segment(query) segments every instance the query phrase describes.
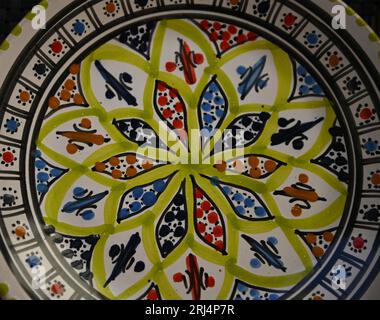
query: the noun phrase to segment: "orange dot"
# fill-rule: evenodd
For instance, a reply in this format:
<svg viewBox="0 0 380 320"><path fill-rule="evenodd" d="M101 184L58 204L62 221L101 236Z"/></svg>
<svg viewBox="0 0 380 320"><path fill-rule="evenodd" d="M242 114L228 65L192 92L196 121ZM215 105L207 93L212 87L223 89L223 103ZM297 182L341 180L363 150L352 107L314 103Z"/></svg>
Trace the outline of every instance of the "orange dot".
<svg viewBox="0 0 380 320"><path fill-rule="evenodd" d="M97 162L95 165L95 170L98 172L104 172L106 168L106 165L105 164L101 162Z"/></svg>
<svg viewBox="0 0 380 320"><path fill-rule="evenodd" d="M59 108L60 104L60 102L58 98L56 97L50 97L49 100L48 105L51 109L55 109L54 110Z"/></svg>
<svg viewBox="0 0 380 320"><path fill-rule="evenodd" d="M321 296L317 295L313 297L312 300L319 301L319 300L323 300L323 298Z"/></svg>
<svg viewBox="0 0 380 320"><path fill-rule="evenodd" d="M265 160L264 167L267 172L272 172L276 170L277 166L276 162L272 160L267 160L266 162Z"/></svg>
<svg viewBox="0 0 380 320"><path fill-rule="evenodd" d="M71 144L71 143L67 145L66 148L67 152L70 154L75 154L78 150L78 149L77 145L73 144Z"/></svg>
<svg viewBox="0 0 380 320"><path fill-rule="evenodd" d="M230 4L233 5L238 5L240 2L240 0L230 0Z"/></svg>
<svg viewBox="0 0 380 320"><path fill-rule="evenodd" d="M71 74L78 74L80 70L80 65L78 64L75 64L71 65L69 70Z"/></svg>
<svg viewBox="0 0 380 320"><path fill-rule="evenodd" d="M259 165L259 161L258 157L254 156L251 156L248 158L248 162L251 167L255 168Z"/></svg>
<svg viewBox="0 0 380 320"><path fill-rule="evenodd" d="M113 170L111 173L112 177L115 179L120 179L122 176L122 172L119 170Z"/></svg>
<svg viewBox="0 0 380 320"><path fill-rule="evenodd" d="M305 174L300 174L298 179L300 180L298 181L304 184L308 183L309 179L309 177Z"/></svg>
<svg viewBox="0 0 380 320"><path fill-rule="evenodd" d="M249 175L253 178L260 178L262 174L261 175L261 171L260 168L256 167L252 168L251 168L249 172Z"/></svg>
<svg viewBox="0 0 380 320"><path fill-rule="evenodd" d="M312 233L308 233L305 237L305 239L308 244L312 244L316 242L317 240L317 239L316 235Z"/></svg>
<svg viewBox="0 0 380 320"><path fill-rule="evenodd" d="M113 158L110 158L109 163L113 166L117 166L121 163L120 162L119 158L115 157L111 157Z"/></svg>
<svg viewBox="0 0 380 320"><path fill-rule="evenodd" d="M30 93L26 91L21 91L19 95L20 100L23 102L28 102L30 98Z"/></svg>
<svg viewBox="0 0 380 320"><path fill-rule="evenodd" d="M329 65L332 67L334 67L338 65L340 61L339 57L336 55L331 55L329 58Z"/></svg>
<svg viewBox="0 0 380 320"><path fill-rule="evenodd" d="M225 161L222 161L222 162L215 165L215 167L219 172L223 172L225 171L227 166Z"/></svg>
<svg viewBox="0 0 380 320"><path fill-rule="evenodd" d="M323 239L327 242L331 242L333 240L334 236L335 235L331 232L326 231L326 232L323 233Z"/></svg>
<svg viewBox="0 0 380 320"><path fill-rule="evenodd" d="M16 236L21 237L23 238L26 234L26 231L24 227L22 226L18 226L17 228L16 226L15 232Z"/></svg>
<svg viewBox="0 0 380 320"><path fill-rule="evenodd" d="M296 217L300 216L302 213L302 208L298 205L294 205L291 210L292 215Z"/></svg>
<svg viewBox="0 0 380 320"><path fill-rule="evenodd" d="M113 13L116 9L116 7L114 3L113 2L109 2L111 3L106 4L106 11L109 13Z"/></svg>
<svg viewBox="0 0 380 320"><path fill-rule="evenodd" d="M135 155L134 154L130 154L126 156L126 160L128 164L135 164L137 161L137 159Z"/></svg>
<svg viewBox="0 0 380 320"><path fill-rule="evenodd" d="M153 163L152 162L148 160L144 160L142 164L142 166L144 170L148 170L152 168L153 167Z"/></svg>
<svg viewBox="0 0 380 320"><path fill-rule="evenodd" d="M64 85L65 89L69 90L70 91L74 89L75 87L75 83L72 79L68 79L68 81L67 79Z"/></svg>
<svg viewBox="0 0 380 320"><path fill-rule="evenodd" d="M128 167L126 171L126 174L128 177L132 177L136 175L137 173L137 169L132 166Z"/></svg>
<svg viewBox="0 0 380 320"><path fill-rule="evenodd" d="M64 89L63 89L60 94L60 96L61 100L65 101L69 101L71 97L71 93L68 90Z"/></svg>
<svg viewBox="0 0 380 320"><path fill-rule="evenodd" d="M380 174L376 173L372 175L371 180L372 184L377 185L379 185L380 183Z"/></svg>
<svg viewBox="0 0 380 320"><path fill-rule="evenodd" d="M105 137L101 135L95 135L93 139L94 144L98 145L102 145L105 141Z"/></svg>
<svg viewBox="0 0 380 320"><path fill-rule="evenodd" d="M91 120L87 118L83 118L81 121L80 125L82 125L80 126L86 129L90 129L92 125Z"/></svg>
<svg viewBox="0 0 380 320"><path fill-rule="evenodd" d="M84 104L84 98L80 95L82 94L76 93L74 96L74 103L78 105Z"/></svg>
<svg viewBox="0 0 380 320"><path fill-rule="evenodd" d="M317 246L315 246L314 248L313 246L312 252L315 257L319 258L323 256L324 255L324 251L321 247Z"/></svg>

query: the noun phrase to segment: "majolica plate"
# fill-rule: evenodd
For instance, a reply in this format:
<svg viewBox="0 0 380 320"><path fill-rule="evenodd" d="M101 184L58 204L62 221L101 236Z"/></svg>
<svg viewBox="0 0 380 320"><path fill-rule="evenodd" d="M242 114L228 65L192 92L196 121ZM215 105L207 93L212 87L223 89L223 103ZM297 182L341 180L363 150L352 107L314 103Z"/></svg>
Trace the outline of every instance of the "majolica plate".
<svg viewBox="0 0 380 320"><path fill-rule="evenodd" d="M42 2L47 18L45 29L35 30L30 27L35 18L31 13L0 48L0 166L1 290L3 298L36 299L271 299L356 299L364 294L378 271L380 211L379 45L376 36L354 12L347 7L346 29L333 29L331 10L339 1L232 0L63 0Z"/></svg>

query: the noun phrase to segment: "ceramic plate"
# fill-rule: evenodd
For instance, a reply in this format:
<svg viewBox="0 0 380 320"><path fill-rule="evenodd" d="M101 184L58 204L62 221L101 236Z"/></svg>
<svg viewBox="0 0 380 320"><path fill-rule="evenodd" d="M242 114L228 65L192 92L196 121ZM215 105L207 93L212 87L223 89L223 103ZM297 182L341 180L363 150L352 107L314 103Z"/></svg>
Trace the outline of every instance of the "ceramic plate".
<svg viewBox="0 0 380 320"><path fill-rule="evenodd" d="M340 299L361 298L378 271L380 208L379 58L377 37L351 9L347 8L346 29L332 29L331 9L338 1L227 0L100 0L77 1L42 1L47 11L46 29L32 30L31 23L42 22L43 16L29 15L2 45L0 76L0 166L1 290L3 298L60 299Z"/></svg>

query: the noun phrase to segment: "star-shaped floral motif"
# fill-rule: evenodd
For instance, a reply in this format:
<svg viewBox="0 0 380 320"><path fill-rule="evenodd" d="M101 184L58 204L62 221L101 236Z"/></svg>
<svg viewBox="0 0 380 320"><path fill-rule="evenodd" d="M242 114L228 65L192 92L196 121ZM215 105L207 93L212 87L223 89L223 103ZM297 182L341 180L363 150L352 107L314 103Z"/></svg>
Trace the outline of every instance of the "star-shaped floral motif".
<svg viewBox="0 0 380 320"><path fill-rule="evenodd" d="M144 25L141 36L137 27L102 45L78 64L72 65L62 86L49 100L49 108L39 136L35 158L37 192L46 223L51 225L72 243L72 236L80 240L74 243L79 256L82 244L87 253L79 275L109 298L165 298L222 299L243 297L248 288L255 296L279 297L309 273L316 261L322 257L332 240L344 206L346 194L345 173L348 169L334 165L337 156L342 163L345 156L344 148L332 156L328 145L334 138L343 143L339 135L329 129L339 127L333 110L316 81L306 70L275 45L254 33L224 22L204 20L164 20Z"/></svg>

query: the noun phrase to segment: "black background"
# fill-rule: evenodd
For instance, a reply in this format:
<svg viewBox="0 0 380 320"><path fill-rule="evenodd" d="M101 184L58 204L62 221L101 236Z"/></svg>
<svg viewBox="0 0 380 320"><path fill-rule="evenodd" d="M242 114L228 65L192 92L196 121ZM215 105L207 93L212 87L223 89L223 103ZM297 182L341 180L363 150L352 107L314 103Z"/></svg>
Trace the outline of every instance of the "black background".
<svg viewBox="0 0 380 320"><path fill-rule="evenodd" d="M26 14L32 7L40 2L40 0L0 0L0 44L5 39L13 28ZM380 35L380 0L345 0L345 2L351 6L355 11L359 13L376 32Z"/></svg>

